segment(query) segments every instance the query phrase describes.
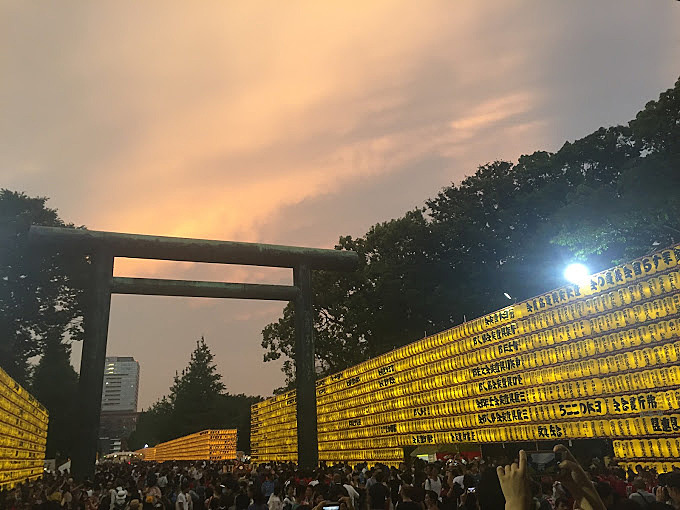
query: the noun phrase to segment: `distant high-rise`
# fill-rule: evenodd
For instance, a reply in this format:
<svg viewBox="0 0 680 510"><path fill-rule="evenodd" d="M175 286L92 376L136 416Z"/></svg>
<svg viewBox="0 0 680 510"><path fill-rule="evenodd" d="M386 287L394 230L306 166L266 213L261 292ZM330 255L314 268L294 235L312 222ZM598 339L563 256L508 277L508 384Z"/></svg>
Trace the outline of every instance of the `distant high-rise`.
<svg viewBox="0 0 680 510"><path fill-rule="evenodd" d="M101 453L106 454L116 452L126 448L126 439L135 429L138 415L137 411L139 379L140 368L138 362L132 357L106 357L103 388L99 436Z"/></svg>
<svg viewBox="0 0 680 510"><path fill-rule="evenodd" d="M138 397L139 377L140 370L138 362L132 357L106 357L106 364L104 373L104 377L101 412L124 411L137 412Z"/></svg>

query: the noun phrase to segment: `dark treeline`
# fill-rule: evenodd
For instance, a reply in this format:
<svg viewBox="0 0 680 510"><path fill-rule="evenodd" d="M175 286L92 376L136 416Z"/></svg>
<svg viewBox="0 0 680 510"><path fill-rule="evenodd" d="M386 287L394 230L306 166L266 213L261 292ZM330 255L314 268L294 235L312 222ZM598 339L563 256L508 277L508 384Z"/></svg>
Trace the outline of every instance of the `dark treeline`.
<svg viewBox="0 0 680 510"><path fill-rule="evenodd" d="M250 406L262 398L247 396L242 394L234 395L227 392L214 363L214 357L202 337L191 354L188 366L180 373L176 374L168 396L164 397L140 415L136 430L129 439L129 447L133 449L143 448L145 444L152 445L206 429L237 428L239 433L237 448L246 452L250 452Z"/></svg>
<svg viewBox="0 0 680 510"><path fill-rule="evenodd" d="M362 265L355 273L316 272L313 279L315 312L317 366L327 375L407 343L510 304L504 293L519 301L564 284L563 269L570 261L583 261L594 272L680 240L680 80L673 88L661 94L658 100L650 102L628 125L603 128L573 143L567 143L555 153L541 151L519 158L518 162L497 161L483 165L458 185L447 186L420 208L387 222L374 225L362 238L341 237L336 248L358 251ZM266 361L285 357L286 389L292 386L294 346L293 309L289 304L280 319L262 330Z"/></svg>

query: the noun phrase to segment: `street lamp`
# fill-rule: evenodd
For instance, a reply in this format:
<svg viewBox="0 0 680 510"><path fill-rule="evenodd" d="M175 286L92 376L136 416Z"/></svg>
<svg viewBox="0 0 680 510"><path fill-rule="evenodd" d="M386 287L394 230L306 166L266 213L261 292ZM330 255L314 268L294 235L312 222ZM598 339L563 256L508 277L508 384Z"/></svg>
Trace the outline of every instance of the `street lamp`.
<svg viewBox="0 0 680 510"><path fill-rule="evenodd" d="M571 283L576 284L581 284L587 281L590 274L589 269L585 265L578 263L572 263L567 266L564 272L565 279Z"/></svg>

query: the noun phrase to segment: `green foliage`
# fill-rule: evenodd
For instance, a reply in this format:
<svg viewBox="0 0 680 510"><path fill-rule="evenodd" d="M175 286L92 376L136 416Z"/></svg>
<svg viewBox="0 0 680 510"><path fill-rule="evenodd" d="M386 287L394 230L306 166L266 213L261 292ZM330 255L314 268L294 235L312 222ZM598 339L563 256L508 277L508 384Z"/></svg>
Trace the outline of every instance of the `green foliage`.
<svg viewBox="0 0 680 510"><path fill-rule="evenodd" d="M516 164L500 160L480 166L473 175L440 191L422 210L408 212L404 217L376 225L360 238L341 237L337 249L356 250L362 263L355 274L316 272L313 276L317 364L319 375L335 372L391 349L509 304L504 292L519 301L563 284L562 270L572 260L583 260L594 272L680 240L680 79L673 88L645 107L628 126L604 127L573 143L566 143L557 153L539 152L521 157ZM294 328L292 307L288 306L279 320L263 328L264 361L286 357L283 369L287 377L285 390L293 386Z"/></svg>
<svg viewBox="0 0 680 510"><path fill-rule="evenodd" d="M71 348L67 343L46 343L42 356L33 373L31 392L49 411L49 426L47 439L46 458L64 459L69 457L76 440L76 419L79 408L78 403L78 375L70 363Z"/></svg>
<svg viewBox="0 0 680 510"><path fill-rule="evenodd" d="M0 231L6 241L0 244L0 363L7 372L20 383L28 385L30 381L30 358L43 354L47 343L58 344L64 339L80 340L82 336L83 278L87 275L88 267L85 257L31 248L26 245L24 232L30 224L65 227L74 227L64 223L58 216L56 210L46 207L46 198L34 197L0 188Z"/></svg>
<svg viewBox="0 0 680 510"><path fill-rule="evenodd" d="M130 448L140 449L146 444L153 445L202 430L214 428L237 428L239 432L238 444L240 449L249 452L250 432L250 406L262 398L226 393L224 385L214 363L214 356L202 337L191 354L189 364L180 374L176 374L168 396L161 399L140 415L136 429L129 439Z"/></svg>

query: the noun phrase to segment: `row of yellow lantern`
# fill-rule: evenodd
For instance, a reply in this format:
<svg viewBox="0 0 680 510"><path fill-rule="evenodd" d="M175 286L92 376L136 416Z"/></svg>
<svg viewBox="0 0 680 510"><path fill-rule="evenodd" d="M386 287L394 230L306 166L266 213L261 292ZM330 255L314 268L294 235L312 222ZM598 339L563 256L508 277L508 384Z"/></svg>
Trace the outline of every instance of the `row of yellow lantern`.
<svg viewBox="0 0 680 510"><path fill-rule="evenodd" d="M42 460L44 456L43 452L39 451L31 450L25 450L12 448L0 447L0 460L5 459L38 459Z"/></svg>
<svg viewBox="0 0 680 510"><path fill-rule="evenodd" d="M34 479L41 475L44 459L48 422L48 414L44 407L27 391L8 376L4 371L0 368L0 489L6 489L26 479Z"/></svg>
<svg viewBox="0 0 680 510"><path fill-rule="evenodd" d="M0 435L0 447L8 447L12 448L28 450L37 451L43 451L45 445L24 440L13 437L2 435Z"/></svg>
<svg viewBox="0 0 680 510"><path fill-rule="evenodd" d="M604 365L605 370L609 369L611 372L612 368L614 370L618 369L622 366L622 362L617 364L615 359L610 361L610 366ZM641 359L649 359L649 355L645 358L644 355Z"/></svg>
<svg viewBox="0 0 680 510"><path fill-rule="evenodd" d="M631 462L619 462L618 466L626 470L630 470L637 474L642 474L644 469L648 471L655 470L657 474L673 472L672 471L680 468L680 461L673 459L668 459L655 462L646 461L638 462L639 461Z"/></svg>
<svg viewBox="0 0 680 510"><path fill-rule="evenodd" d="M678 274L669 271L678 265L674 258L674 251L670 249L653 255L655 263L651 264L639 260L593 275L591 284L579 288L575 286L567 286L526 301L515 307L511 307L465 323L368 361L334 375L324 378L319 382L322 386L334 381L350 378L356 375L423 351L482 332L510 320L530 317L543 311L558 308L569 314L569 308L564 305L576 301L583 302L584 310L572 315L577 317L589 311L595 313L629 304L634 301L655 296L678 289L677 279ZM598 297L607 296L601 301L587 301L589 296ZM630 285L643 279L646 285ZM654 274L658 274L659 278L649 278ZM563 318L570 321L568 314ZM607 299L613 303L608 304Z"/></svg>
<svg viewBox="0 0 680 510"><path fill-rule="evenodd" d="M169 460L199 460L232 459L236 457L236 449L237 433L235 429L226 429L222 430L208 430L188 435L156 445L153 453L155 460L162 462Z"/></svg>
<svg viewBox="0 0 680 510"><path fill-rule="evenodd" d="M269 412L264 412L259 415L257 420L251 420L251 425L255 426L265 421L270 422L280 423L284 423L288 422L290 418L295 416L296 406L292 406L282 410L276 410Z"/></svg>
<svg viewBox="0 0 680 510"><path fill-rule="evenodd" d="M600 378L572 380L533 387L514 388L502 393L485 397L478 396L464 400L451 400L448 389L434 390L424 393L408 395L400 398L367 405L334 413L318 413L318 419L321 431L325 424L353 420L353 426L366 424L362 419L387 412L404 410L413 417L432 416L443 414L468 413L483 409L512 406L525 402L530 403L538 403L583 397L595 397L603 395L617 395L643 389L651 389L678 386L680 379L680 367L675 365L641 372L631 372ZM397 415L402 419L402 414Z"/></svg>
<svg viewBox="0 0 680 510"><path fill-rule="evenodd" d="M668 437L664 438L657 438L618 440L613 441L614 456L622 459L639 458L676 459L680 458L680 437Z"/></svg>
<svg viewBox="0 0 680 510"><path fill-rule="evenodd" d="M409 370L397 371L392 375L384 376L380 379L362 383L352 388L317 397L317 401L319 406L342 399L347 399L365 392L374 392L385 386L386 382L392 385L438 373L445 373L468 366L477 367L481 362L517 356L519 352L529 348L535 349L540 341L547 345L554 342L555 337L552 333L545 332L535 335L530 335L521 339L522 345L517 345L508 352L498 353L495 347L480 348L475 355L466 355L440 360L436 358L436 352L426 353L411 361L417 367ZM578 359L596 354L596 344L600 349L620 343L631 347L658 342L677 337L679 329L677 319L672 319L622 331L606 336L613 336L613 338L597 342L591 339L527 353L523 352L519 355L523 362L521 369ZM453 376L455 383L465 382L475 375L463 371ZM564 337L557 336L559 340L566 341ZM584 326L582 330L589 330L589 326ZM589 321L580 321L586 325Z"/></svg>
<svg viewBox="0 0 680 510"><path fill-rule="evenodd" d="M259 437L259 435L271 436L271 434L280 432L284 435L294 435L295 433L294 429L297 427L297 423L295 419L291 422L286 424L275 424L271 425L263 424L258 425L258 427L251 429L251 438Z"/></svg>
<svg viewBox="0 0 680 510"><path fill-rule="evenodd" d="M34 443L40 445L44 445L46 441L46 432L41 430L39 435L33 432L30 432L17 426L16 422L12 423L6 423L7 417L6 415L0 413L0 435L8 436L17 439Z"/></svg>
<svg viewBox="0 0 680 510"><path fill-rule="evenodd" d="M680 300L676 294L675 299L671 296L609 314L602 315L591 321L578 321L547 332L525 336L521 343L522 350L551 345L561 341L587 336L593 332L600 333L678 313L675 302ZM446 345L423 354L408 353L407 359L398 362L388 358L386 362L396 363L394 369L396 371L419 365L451 355L464 349L469 351L464 362L454 361L454 366L465 366L496 358L497 349L493 346L476 350L472 339L468 338L469 345L456 344ZM339 381L334 384L319 384L319 391L324 391L320 400L321 405L330 398L331 394L346 386L346 381ZM558 319L546 321L544 325L519 323L518 334L542 327L554 326L561 321ZM363 381L377 379L386 374L378 368L373 374L364 372ZM582 311L574 314L582 317L597 312L596 308L589 310L584 306ZM645 294L641 293L623 301L631 302L649 297ZM646 287L663 289L663 285L657 282ZM642 331L640 336L647 339L654 334ZM630 341L634 345L636 335L632 335ZM668 281L676 279L663 275ZM574 317L565 316L566 320L573 320ZM416 349L414 343L410 346L419 351L424 349ZM673 323L671 329L675 329L677 324ZM626 295L623 288L621 294Z"/></svg>
<svg viewBox="0 0 680 510"><path fill-rule="evenodd" d="M575 294L583 296L590 296L623 286L649 277L656 274L666 273L678 266L678 259L680 255L680 247L675 246L656 253L604 271L590 276L587 282L579 286L578 290ZM553 297L554 291L541 295L536 298L527 300L520 304L520 313L529 313L536 308L534 302L540 302L539 309L549 308L562 303L562 299L555 300Z"/></svg>
<svg viewBox="0 0 680 510"><path fill-rule="evenodd" d="M35 408L31 409L27 405L23 406L19 406L16 402L12 402L6 393L11 392L5 387L0 387L0 414L6 416L9 421L13 418L21 420L22 427L39 435L41 432L46 431L46 422L42 420L42 415L39 417L34 414Z"/></svg>
<svg viewBox="0 0 680 510"><path fill-rule="evenodd" d="M680 389L661 392L629 394L583 400L563 400L530 406L526 400L513 402L499 407L490 407L479 413L462 412L449 403L414 410L409 409L366 415L359 419L338 421L320 424L318 428L320 438L330 432L345 431L345 435L338 438L356 437L367 437L382 433L382 427L387 424L394 424L398 433L416 432L421 430L454 429L482 426L492 426L499 422L507 421L524 422L528 421L535 422L569 419L578 416L599 416L628 414L649 411L672 411L680 409ZM360 426L362 431L358 436L356 431Z"/></svg>
<svg viewBox="0 0 680 510"><path fill-rule="evenodd" d="M372 425L348 428L344 422L342 428L319 433L319 440L332 440L382 436L387 433L411 433L438 430L456 430L516 423L530 423L555 422L582 417L594 417L631 414L650 411L658 412L679 410L678 391L663 392L561 402L531 406L516 406L511 409L491 410L481 413L458 414L431 418L411 418L405 421L399 421L396 417L385 425Z"/></svg>
<svg viewBox="0 0 680 510"><path fill-rule="evenodd" d="M2 461L0 461L0 490L8 490L19 484L24 482L27 480L34 480L43 475L43 460L40 460L35 466L27 467L19 467L15 466L4 469L2 466Z"/></svg>
<svg viewBox="0 0 680 510"><path fill-rule="evenodd" d="M38 437L46 437L47 432L46 428L46 424L42 423L38 425L29 420L18 416L10 411L16 411L16 409L11 410L0 407L0 420L4 423L8 425L36 435Z"/></svg>
<svg viewBox="0 0 680 510"><path fill-rule="evenodd" d="M41 417L42 421L47 422L48 420L48 413L45 407L32 395L24 388L15 381L0 367L0 385L10 390L20 398L16 401L19 406L21 401L25 401L30 405L29 410L34 410L34 414Z"/></svg>
<svg viewBox="0 0 680 510"><path fill-rule="evenodd" d="M439 444L465 441L470 442L487 443L513 441L579 439L588 438L658 436L673 434L680 434L680 414L670 414L670 415L623 418L604 420L592 420L514 425L499 425L492 428L457 431L434 431L408 435L402 434L383 435L378 437L340 440L319 440L319 450L343 450L392 447L422 444Z"/></svg>
<svg viewBox="0 0 680 510"><path fill-rule="evenodd" d="M403 449L399 448L387 448L383 449L376 449L329 451L324 451L319 455L320 460L343 461L347 461L347 459L354 459L358 462L377 460L392 460L403 461Z"/></svg>
<svg viewBox="0 0 680 510"><path fill-rule="evenodd" d="M29 423L37 430L46 430L48 421L47 416L41 407L38 406L26 398L26 392L19 393L16 388L9 387L4 384L0 384L0 415L16 416L24 421Z"/></svg>
<svg viewBox="0 0 680 510"><path fill-rule="evenodd" d="M266 435L266 437L252 438L251 445L263 446L278 445L287 445L296 443L297 439L297 431L295 430L293 434L288 433L281 430L273 432Z"/></svg>
<svg viewBox="0 0 680 510"><path fill-rule="evenodd" d="M346 379L426 350L480 333L505 322L511 317L518 318L545 315L529 323L520 320L520 332L531 331L559 322L563 322L621 307L631 303L678 290L678 273L668 272L663 274L655 270L644 275L632 273L634 276L614 282L596 290L588 289L574 294L572 286L550 292L537 299L541 306L525 306L537 300L528 300L521 304L518 309L512 308L510 313L501 311L505 319L500 321L492 320L499 312L482 317L433 336L414 343L368 361L342 372L340 377L331 376L320 380L322 386L339 379ZM639 278L645 277L658 272L658 278L650 278L634 285L629 284ZM541 311L558 308L564 314L548 314ZM614 268L614 272L624 272L624 267L633 267L630 264ZM577 300L582 305L577 308L566 306ZM678 264L663 264L665 272ZM616 291L604 292L616 288ZM595 296L590 299L584 296ZM550 296L558 298L553 300Z"/></svg>
<svg viewBox="0 0 680 510"><path fill-rule="evenodd" d="M605 357L593 358L571 363L557 363L557 352L553 349L548 349L539 357L526 357L526 365L522 363L496 376L489 376L481 380L460 384L460 372L451 372L427 378L416 369L410 376L416 379L409 383L396 385L363 395L350 398L333 403L318 406L318 414L323 414L396 398L420 393L437 388L446 393L446 401L505 389L489 382L499 381L511 389L518 386L527 387L561 381L566 381L652 367L665 364L675 364L680 357L680 341L666 346L658 346ZM535 370L529 369L536 366L541 362L545 367ZM519 375L511 375L519 370L523 372Z"/></svg>
<svg viewBox="0 0 680 510"><path fill-rule="evenodd" d="M155 447L146 447L148 448L143 448L135 451L137 452L134 452L142 455L142 460L147 461L156 461L156 451Z"/></svg>

